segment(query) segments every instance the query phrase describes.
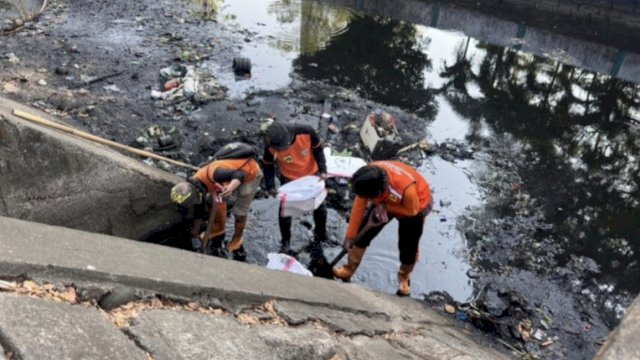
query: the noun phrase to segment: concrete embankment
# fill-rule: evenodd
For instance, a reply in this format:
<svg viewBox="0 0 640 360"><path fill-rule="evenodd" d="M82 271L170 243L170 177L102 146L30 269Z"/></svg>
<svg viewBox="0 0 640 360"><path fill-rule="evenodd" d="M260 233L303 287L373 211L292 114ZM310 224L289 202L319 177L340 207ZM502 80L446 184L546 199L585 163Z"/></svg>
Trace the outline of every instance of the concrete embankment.
<svg viewBox="0 0 640 360"><path fill-rule="evenodd" d="M640 359L640 296L634 302L627 310L626 315L622 322L611 334L596 356L595 360Z"/></svg>
<svg viewBox="0 0 640 360"><path fill-rule="evenodd" d="M160 226L177 222L179 217L167 194L172 184L180 180L176 176L145 165L140 162L100 145L36 125L31 124L12 115L12 109L18 109L51 119L45 114L0 97L0 215L54 225L61 225L72 228L136 239Z"/></svg>
<svg viewBox="0 0 640 360"><path fill-rule="evenodd" d="M170 248L113 237L7 218L0 218L0 278L17 281L16 287L0 294L0 346L17 359L66 358L142 359L148 356L154 359L231 359L236 358L259 359L507 359L509 355L490 347L485 336L464 328L418 301L374 292L359 286L300 276ZM124 287L132 289L135 294L123 305L105 312L95 304ZM78 296L54 296L56 288Z"/></svg>

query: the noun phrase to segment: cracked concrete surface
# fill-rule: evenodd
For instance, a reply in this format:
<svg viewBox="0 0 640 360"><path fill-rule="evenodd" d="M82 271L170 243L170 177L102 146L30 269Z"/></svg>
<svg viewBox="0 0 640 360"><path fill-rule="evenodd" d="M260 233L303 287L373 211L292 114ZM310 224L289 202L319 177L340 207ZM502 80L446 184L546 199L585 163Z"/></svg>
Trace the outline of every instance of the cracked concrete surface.
<svg viewBox="0 0 640 360"><path fill-rule="evenodd" d="M277 301L275 304L275 311L292 325L299 325L311 321L317 320L325 324L333 331L349 336L361 334L371 336L397 331L406 331L413 327L404 321L400 323L393 321L386 316L369 316L362 314L326 308L318 311L317 307L298 302L284 301ZM414 329L418 326L412 324Z"/></svg>
<svg viewBox="0 0 640 360"><path fill-rule="evenodd" d="M22 296L0 293L0 336L6 351L12 352L15 359L29 360L56 359L146 359L146 354L139 349L101 314L95 309L59 304L49 301Z"/></svg>
<svg viewBox="0 0 640 360"><path fill-rule="evenodd" d="M6 317L0 312L0 334L11 339L15 349L25 354L64 351L69 353L56 358L74 358L81 342L66 336L82 330L82 336L101 337L105 347L124 342L136 348L129 358L148 353L155 359L356 359L387 358L428 359L508 359L509 355L497 349L485 335L460 329L462 325L442 316L419 301L378 293L354 284L346 285L323 279L311 278L160 246L74 230L0 217L0 278L26 278L42 283L59 284L65 290L72 283L84 302L68 304L42 303L47 300L0 294L11 301L0 302L1 311L12 316ZM109 316L98 316L103 310L97 309L98 297L117 286L136 287L137 300L109 312ZM15 329L15 322L23 322L25 331L49 340L35 350L24 334ZM112 320L114 312L123 307L126 314ZM84 358L101 358L91 353Z"/></svg>
<svg viewBox="0 0 640 360"><path fill-rule="evenodd" d="M156 360L193 359L321 359L330 359L338 350L337 341L326 332L308 327L292 328L280 326L264 325L249 327L240 324L235 318L228 316L203 317L196 313L155 310L143 313L128 330L137 340Z"/></svg>

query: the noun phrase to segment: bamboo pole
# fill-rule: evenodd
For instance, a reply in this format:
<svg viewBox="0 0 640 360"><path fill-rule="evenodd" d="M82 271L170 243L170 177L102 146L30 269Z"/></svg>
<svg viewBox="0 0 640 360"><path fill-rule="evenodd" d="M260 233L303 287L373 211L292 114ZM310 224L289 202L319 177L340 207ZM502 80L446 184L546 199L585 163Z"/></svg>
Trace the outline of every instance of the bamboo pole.
<svg viewBox="0 0 640 360"><path fill-rule="evenodd" d="M128 146L109 140L66 126L53 122L32 114L15 109L13 111L13 115L23 119L34 123L52 128L92 141L142 156L158 160L161 160L176 166L188 168L194 170L198 170L198 168L192 165L165 157L160 155Z"/></svg>

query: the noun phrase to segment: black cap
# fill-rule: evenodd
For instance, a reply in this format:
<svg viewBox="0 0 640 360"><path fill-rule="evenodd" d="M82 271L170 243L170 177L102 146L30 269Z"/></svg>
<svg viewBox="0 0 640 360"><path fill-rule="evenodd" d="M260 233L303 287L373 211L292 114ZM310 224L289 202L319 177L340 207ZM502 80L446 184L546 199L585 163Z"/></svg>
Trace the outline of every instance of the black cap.
<svg viewBox="0 0 640 360"><path fill-rule="evenodd" d="M293 131L290 126L284 123L275 121L266 129L265 133L266 141L269 147L271 147L277 150L283 150L290 146L292 142L293 138Z"/></svg>
<svg viewBox="0 0 640 360"><path fill-rule="evenodd" d="M380 196L384 192L388 185L387 173L382 169L378 167L370 165L362 167L355 172L352 178L352 188L356 195L366 198L375 198Z"/></svg>

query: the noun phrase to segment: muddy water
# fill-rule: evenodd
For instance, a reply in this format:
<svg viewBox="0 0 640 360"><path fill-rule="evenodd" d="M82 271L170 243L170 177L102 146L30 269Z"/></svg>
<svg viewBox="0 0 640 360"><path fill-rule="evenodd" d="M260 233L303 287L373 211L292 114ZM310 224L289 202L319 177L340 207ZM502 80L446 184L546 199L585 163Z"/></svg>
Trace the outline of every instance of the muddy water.
<svg viewBox="0 0 640 360"><path fill-rule="evenodd" d="M544 307L544 298L572 299L555 302L551 310L568 323L565 328L590 324L590 344L572 357L591 356L608 328L613 327L632 297L640 291L638 159L640 114L637 85L614 77L619 73L627 79L638 81L633 61L637 55L618 51L595 44L583 44L544 33L528 30L529 43L517 42L511 48L495 45L519 27L507 24L503 30L494 26L473 29L475 38L450 25L447 30L400 21L371 10L366 14L336 4L351 2L271 1L232 1L221 7L219 17L249 34L239 52L254 62L254 76L250 79L223 78L232 95L238 97L250 90L286 87L294 77L319 80L354 90L365 98L412 112L422 117L433 142L459 141L477 150L472 161L438 156L427 158L418 166L433 187L437 211L430 216L421 244L422 257L412 281L415 295L443 289L460 301L467 300L481 285L506 286L525 294L530 290L532 302ZM373 243L355 280L376 289L393 293L397 266L396 225L391 223ZM430 12L421 24L433 23L437 14ZM596 62L589 54L604 54ZM341 237L340 228L333 235Z"/></svg>

